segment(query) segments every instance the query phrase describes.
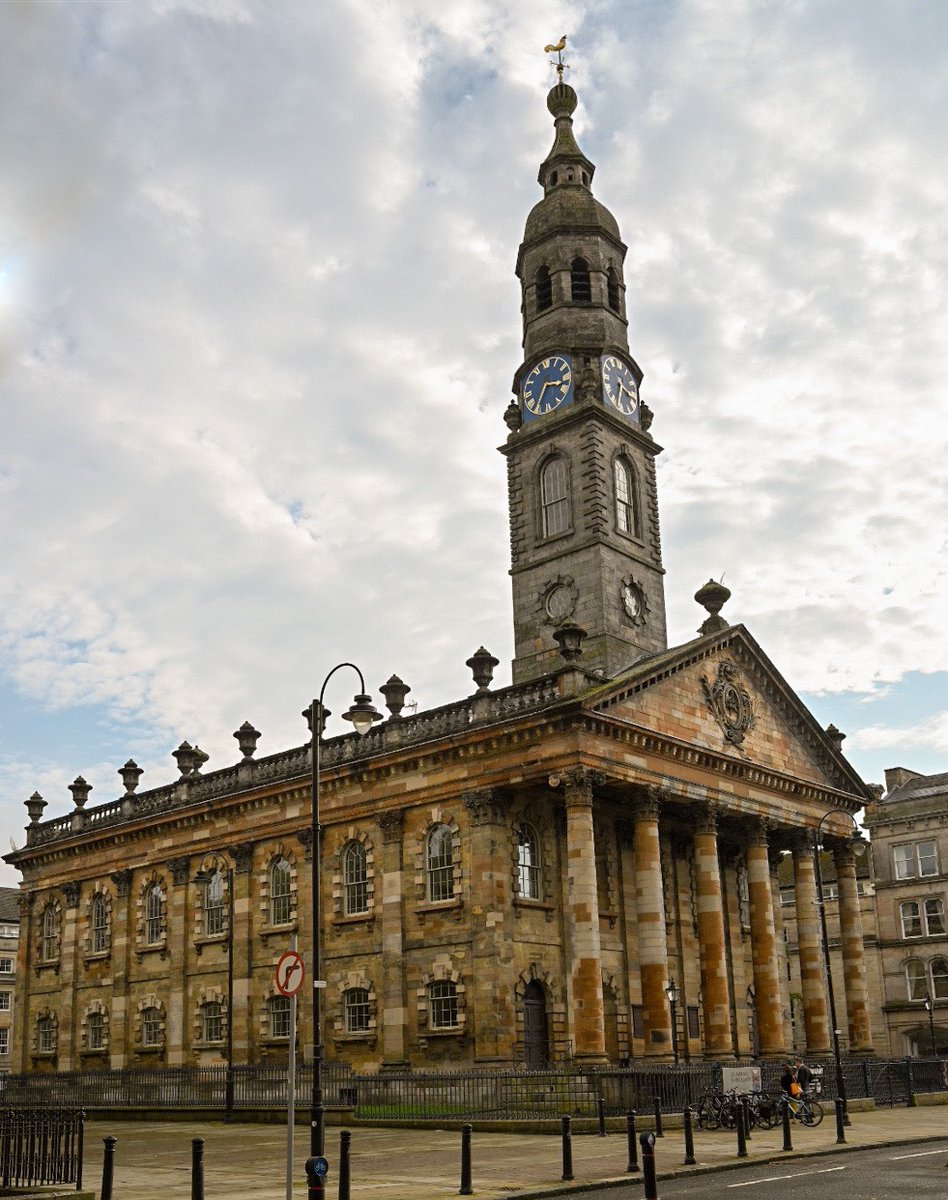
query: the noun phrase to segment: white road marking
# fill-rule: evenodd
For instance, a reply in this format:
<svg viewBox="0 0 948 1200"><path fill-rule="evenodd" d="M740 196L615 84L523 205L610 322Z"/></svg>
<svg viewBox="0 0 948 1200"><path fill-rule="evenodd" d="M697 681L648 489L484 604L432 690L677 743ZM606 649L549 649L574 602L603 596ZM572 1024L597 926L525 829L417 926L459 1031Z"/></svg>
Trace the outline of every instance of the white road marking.
<svg viewBox="0 0 948 1200"><path fill-rule="evenodd" d="M766 1182L782 1181L790 1179L813 1175L832 1173L847 1169L841 1166L827 1169L795 1173L763 1178L751 1181L728 1185L728 1188L737 1188L751 1186Z"/></svg>
<svg viewBox="0 0 948 1200"><path fill-rule="evenodd" d="M899 1161L903 1159L946 1154L944 1146L942 1149L897 1156L893 1156L889 1161Z"/></svg>

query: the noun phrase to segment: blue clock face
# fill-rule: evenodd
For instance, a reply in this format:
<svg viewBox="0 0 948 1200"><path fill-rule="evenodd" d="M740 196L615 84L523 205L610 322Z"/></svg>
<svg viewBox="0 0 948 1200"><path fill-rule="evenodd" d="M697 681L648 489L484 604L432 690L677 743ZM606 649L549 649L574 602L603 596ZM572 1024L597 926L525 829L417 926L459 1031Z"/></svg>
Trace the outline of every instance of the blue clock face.
<svg viewBox="0 0 948 1200"><path fill-rule="evenodd" d="M622 361L614 356L607 356L602 361L603 401L625 415L630 416L637 411L639 403L638 385L630 368Z"/></svg>
<svg viewBox="0 0 948 1200"><path fill-rule="evenodd" d="M522 391L524 418L527 420L534 419L572 402L572 372L569 358L562 355L553 355L538 362L526 377L523 384Z"/></svg>

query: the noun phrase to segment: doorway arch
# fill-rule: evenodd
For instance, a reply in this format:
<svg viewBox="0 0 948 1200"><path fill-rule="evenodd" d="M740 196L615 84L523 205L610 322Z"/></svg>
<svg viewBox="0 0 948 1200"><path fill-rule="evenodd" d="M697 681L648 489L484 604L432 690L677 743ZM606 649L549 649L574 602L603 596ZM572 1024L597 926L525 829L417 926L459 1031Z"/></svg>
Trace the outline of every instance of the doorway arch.
<svg viewBox="0 0 948 1200"><path fill-rule="evenodd" d="M549 1065L549 1038L545 991L541 983L534 978L525 988L523 994L524 1060L527 1069L542 1069Z"/></svg>

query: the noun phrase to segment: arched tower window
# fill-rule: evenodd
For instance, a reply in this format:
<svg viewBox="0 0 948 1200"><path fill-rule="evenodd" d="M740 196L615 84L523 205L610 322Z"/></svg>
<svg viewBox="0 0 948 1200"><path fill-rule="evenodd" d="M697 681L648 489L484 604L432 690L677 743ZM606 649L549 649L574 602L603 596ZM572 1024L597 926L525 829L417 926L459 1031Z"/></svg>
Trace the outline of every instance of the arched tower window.
<svg viewBox="0 0 948 1200"><path fill-rule="evenodd" d="M223 934L225 930L225 885L223 873L219 869L215 869L205 888L204 895L204 931L206 936L215 936Z"/></svg>
<svg viewBox="0 0 948 1200"><path fill-rule="evenodd" d="M552 280L549 269L544 265L538 269L535 277L536 297L536 307L538 312L544 311L552 306L553 299L552 294Z"/></svg>
<svg viewBox="0 0 948 1200"><path fill-rule="evenodd" d="M108 907L105 895L97 892L91 903L91 951L96 954L108 952L109 947L109 916Z"/></svg>
<svg viewBox="0 0 948 1200"><path fill-rule="evenodd" d="M588 263L583 258L577 257L572 261L570 270L571 286L571 298L574 303L589 303L591 299L591 283Z"/></svg>
<svg viewBox="0 0 948 1200"><path fill-rule="evenodd" d="M614 268L610 266L607 272L607 297L609 306L615 313L620 313L621 309L620 304L620 295L619 284L617 274Z"/></svg>
<svg viewBox="0 0 948 1200"><path fill-rule="evenodd" d="M543 468L540 478L540 493L542 524L542 537L549 537L566 531L570 524L569 484L566 463L562 457L557 456L550 459Z"/></svg>
<svg viewBox="0 0 948 1200"><path fill-rule="evenodd" d="M159 883L152 883L146 892L144 905L145 911L145 942L150 945L158 944L163 940L164 932L163 923L165 895Z"/></svg>
<svg viewBox="0 0 948 1200"><path fill-rule="evenodd" d="M59 956L59 914L54 903L50 902L46 907L43 913L41 947L41 959L45 962L51 962L57 960Z"/></svg>
<svg viewBox="0 0 948 1200"><path fill-rule="evenodd" d="M637 535L638 515L636 510L634 473L631 464L623 457L617 457L614 463L614 480L617 530L632 535Z"/></svg>
<svg viewBox="0 0 948 1200"><path fill-rule="evenodd" d="M343 854L343 903L345 915L365 914L368 910L368 883L367 856L365 848L360 842L353 841L347 845Z"/></svg>

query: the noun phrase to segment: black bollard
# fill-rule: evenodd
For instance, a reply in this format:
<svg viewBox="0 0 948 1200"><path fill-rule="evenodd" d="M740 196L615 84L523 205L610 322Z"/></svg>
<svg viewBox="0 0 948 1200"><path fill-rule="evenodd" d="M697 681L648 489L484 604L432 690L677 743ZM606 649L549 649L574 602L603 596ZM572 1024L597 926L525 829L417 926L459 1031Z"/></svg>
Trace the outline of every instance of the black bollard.
<svg viewBox="0 0 948 1200"><path fill-rule="evenodd" d="M746 1096L742 1096L739 1103L739 1114L743 1122L744 1127L745 1139L750 1139L751 1135L751 1128L750 1109L749 1102Z"/></svg>
<svg viewBox="0 0 948 1200"><path fill-rule="evenodd" d="M641 1149L645 1200L658 1200L656 1171L654 1149L655 1135L650 1133L642 1133L639 1139Z"/></svg>
<svg viewBox="0 0 948 1200"><path fill-rule="evenodd" d="M469 1195L473 1194L471 1163L471 1146L472 1124L463 1124L462 1128L461 1155L461 1174L459 1195Z"/></svg>
<svg viewBox="0 0 948 1200"><path fill-rule="evenodd" d="M683 1113L684 1123L684 1130L685 1150L684 1165L694 1165L696 1161L694 1150L694 1145L692 1121L692 1116L690 1107L686 1106Z"/></svg>
<svg viewBox="0 0 948 1200"><path fill-rule="evenodd" d="M655 1095L654 1100L655 1138L663 1138L663 1133L661 1103L661 1096Z"/></svg>
<svg viewBox="0 0 948 1200"><path fill-rule="evenodd" d="M634 1173L639 1171L638 1156L638 1148L636 1138L636 1129L635 1122L636 1114L634 1110L629 1110L626 1115L627 1121L627 1135L628 1159L627 1172Z"/></svg>
<svg viewBox="0 0 948 1200"><path fill-rule="evenodd" d="M85 1111L80 1109L78 1116L77 1159L77 1166L76 1189L81 1191L82 1187L84 1154L84 1131Z"/></svg>
<svg viewBox="0 0 948 1200"><path fill-rule="evenodd" d="M195 1137L192 1141L192 1165L191 1200L204 1200L204 1139Z"/></svg>
<svg viewBox="0 0 948 1200"><path fill-rule="evenodd" d="M836 1131L837 1135L836 1140L836 1144L845 1144L846 1140L844 1128L845 1122L845 1102L838 1097L835 1101Z"/></svg>
<svg viewBox="0 0 948 1200"><path fill-rule="evenodd" d="M114 1163L115 1148L117 1140L114 1136L108 1136L103 1139L104 1145L104 1152L100 1200L112 1200L113 1191Z"/></svg>
<svg viewBox="0 0 948 1200"><path fill-rule="evenodd" d="M782 1151L792 1151L791 1127L790 1106L789 1100L784 1099L781 1104L782 1110L782 1120L783 1142Z"/></svg>
<svg viewBox="0 0 948 1200"><path fill-rule="evenodd" d="M304 1165L308 1187L308 1200L325 1200L325 1179L328 1172L328 1163L324 1156L314 1156L307 1159Z"/></svg>
<svg viewBox="0 0 948 1200"><path fill-rule="evenodd" d="M597 1099L597 1109L599 1132L600 1137L607 1137L605 1111L605 1104L604 1097L600 1096Z"/></svg>
<svg viewBox="0 0 948 1200"><path fill-rule="evenodd" d="M340 1154L339 1171L338 1200L350 1200L350 1152L351 1132L343 1129L340 1133Z"/></svg>
<svg viewBox="0 0 948 1200"><path fill-rule="evenodd" d="M737 1157L741 1158L748 1156L746 1141L745 1126L745 1121L741 1105L738 1104L736 1114L737 1146Z"/></svg>
<svg viewBox="0 0 948 1200"><path fill-rule="evenodd" d="M568 1114L561 1117L562 1135L562 1173L561 1180L570 1181L574 1179L572 1158L571 1137L571 1119Z"/></svg>

